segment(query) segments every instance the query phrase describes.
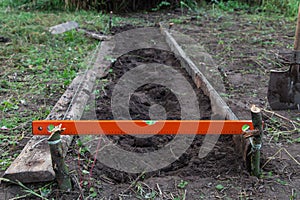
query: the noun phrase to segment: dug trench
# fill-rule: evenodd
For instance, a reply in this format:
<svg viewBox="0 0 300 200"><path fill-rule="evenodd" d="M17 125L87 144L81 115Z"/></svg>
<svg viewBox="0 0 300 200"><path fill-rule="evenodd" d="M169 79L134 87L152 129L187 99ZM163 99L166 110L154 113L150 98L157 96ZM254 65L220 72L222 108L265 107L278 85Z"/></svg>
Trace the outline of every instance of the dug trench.
<svg viewBox="0 0 300 200"><path fill-rule="evenodd" d="M165 167L157 170L144 173L130 173L115 169L107 166L101 162L101 158L113 156L108 154L103 157L97 157L98 160L93 168L93 177L106 177L115 184L128 184L139 179L147 179L152 177L161 178L172 176L201 178L212 177L223 174L234 176L244 171L241 155L235 152L234 148L234 144L231 136L221 136L216 144L206 157L202 158L197 157L205 136L201 135L195 136L188 149L172 163ZM140 65L146 66L154 63L159 66L164 65L170 66L184 76L191 86L197 97L199 109L201 114L199 118L204 119L218 118L216 116L212 116L210 100L201 89L197 88L188 74L181 66L175 54L169 51L152 48L134 50L119 57L111 65L108 75L102 78L96 89L99 92L96 98L96 112L98 120L106 120L115 119L112 110L112 100L113 91L119 80L126 73ZM140 86L130 97L129 110L131 119L152 120L166 119L171 120L181 120L182 116L180 103L175 92L166 87L155 83L148 83ZM150 137L142 138L129 135L115 135L113 136L106 136L106 140L101 140L101 147L111 143L126 151L138 153L147 153L159 150L165 146L175 138L171 135L155 135ZM183 87L177 80L172 80L172 84L176 85L176 87ZM163 109L158 109L156 113L151 111L156 107L163 107ZM126 155L120 159L126 162ZM116 190L113 193L105 195L117 195ZM188 93L193 91L185 91ZM155 166L150 167L155 168Z"/></svg>

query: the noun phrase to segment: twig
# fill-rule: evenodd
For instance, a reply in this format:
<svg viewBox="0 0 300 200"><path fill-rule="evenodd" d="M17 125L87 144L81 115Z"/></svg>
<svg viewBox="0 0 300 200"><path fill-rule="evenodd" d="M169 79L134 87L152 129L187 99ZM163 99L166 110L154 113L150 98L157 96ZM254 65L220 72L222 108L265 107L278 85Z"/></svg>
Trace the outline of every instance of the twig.
<svg viewBox="0 0 300 200"><path fill-rule="evenodd" d="M170 193L171 198L174 199L174 197L172 193Z"/></svg>
<svg viewBox="0 0 300 200"><path fill-rule="evenodd" d="M27 194L20 196L9 199L9 200L13 200L24 199L27 197L33 195L31 193L27 193Z"/></svg>
<svg viewBox="0 0 300 200"><path fill-rule="evenodd" d="M104 182L112 185L116 185L115 184L113 180L109 178L104 175L100 176L100 179Z"/></svg>
<svg viewBox="0 0 300 200"><path fill-rule="evenodd" d="M74 175L71 176L73 180L77 185L79 189L80 193L80 199L85 199L83 190L76 176Z"/></svg>
<svg viewBox="0 0 300 200"><path fill-rule="evenodd" d="M27 124L31 122L31 120L27 121L23 123L22 123L19 125L11 129L11 130L15 130L20 128L24 128Z"/></svg>
<svg viewBox="0 0 300 200"><path fill-rule="evenodd" d="M125 189L122 193L124 194L125 193L133 187L135 186L138 181L145 173L146 172L142 172L130 185L129 187Z"/></svg>
<svg viewBox="0 0 300 200"><path fill-rule="evenodd" d="M187 190L185 189L183 197L183 200L187 199L186 198L186 196Z"/></svg>
<svg viewBox="0 0 300 200"><path fill-rule="evenodd" d="M152 190L152 188L147 184L143 182L139 182L142 184L148 188L148 189Z"/></svg>
<svg viewBox="0 0 300 200"><path fill-rule="evenodd" d="M159 192L160 198L162 196L162 192L160 188L158 182L156 185Z"/></svg>
<svg viewBox="0 0 300 200"><path fill-rule="evenodd" d="M87 31L88 30L78 28L77 30L79 31L83 31L87 36L97 40L104 41L109 40L112 38L109 36L101 35L93 32Z"/></svg>
<svg viewBox="0 0 300 200"><path fill-rule="evenodd" d="M267 131L273 133L271 137L270 138L268 143L270 144L274 137L275 136L282 136L280 137L284 136L288 136L292 134L293 134L294 131L295 131L297 130L286 131L277 131L279 130L275 131L276 130L272 131Z"/></svg>
<svg viewBox="0 0 300 200"><path fill-rule="evenodd" d="M257 59L252 58L254 57L250 57L250 61L251 60L257 64L259 66L261 66L259 67L265 71L263 72L266 72L266 68L263 63L259 60Z"/></svg>
<svg viewBox="0 0 300 200"><path fill-rule="evenodd" d="M296 164L300 166L300 162L293 157L286 149L287 148L281 148L272 156L263 164L262 168L264 168L271 160L275 159L275 156L280 153L281 153L282 150L284 150L292 160L296 162Z"/></svg>
<svg viewBox="0 0 300 200"><path fill-rule="evenodd" d="M294 130L295 130L298 128L294 125L297 124L295 125L300 126L300 123L298 123L295 121L281 115L273 111L265 110L267 109L262 109L262 111L270 114L273 116L274 115L282 119L287 121L293 125Z"/></svg>
<svg viewBox="0 0 300 200"><path fill-rule="evenodd" d="M0 178L0 182L2 181L18 185L23 188L26 193L27 191L27 193L35 196L40 198L44 200L48 200L48 199L35 192L36 191L32 190L24 185L24 184L17 180L15 181L13 181L9 179L4 178Z"/></svg>

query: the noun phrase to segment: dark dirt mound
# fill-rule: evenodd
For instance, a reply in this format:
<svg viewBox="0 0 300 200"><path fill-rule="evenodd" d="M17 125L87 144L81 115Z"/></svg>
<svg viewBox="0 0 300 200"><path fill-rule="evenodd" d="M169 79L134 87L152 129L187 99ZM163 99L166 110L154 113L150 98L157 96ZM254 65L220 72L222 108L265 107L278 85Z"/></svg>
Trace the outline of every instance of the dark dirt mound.
<svg viewBox="0 0 300 200"><path fill-rule="evenodd" d="M113 90L118 81L125 73L142 64L153 63L165 64L171 66L182 74L190 83L197 96L199 103L199 107L201 114L201 118L205 119L209 119L211 114L210 101L208 97L203 94L203 92L195 87L193 82L185 70L181 68L180 63L173 53L164 50L152 49L140 49L128 53L118 58L111 66L111 72L101 80L106 83L98 88L100 92L96 100L97 104L97 119L114 119L111 107L111 101ZM207 157L202 159L198 158L199 150L203 142L204 136L196 136L188 150L173 163L166 167L158 171L145 174L144 177L155 176L164 176L175 175L183 176L196 175L200 177L207 177L214 174L224 173L228 173L233 170L240 169L240 163L238 157L232 148L233 144L230 136L221 138L214 149ZM145 120L152 119L171 119L169 120L181 119L181 110L179 102L173 91L166 87L158 84L150 83L140 87L131 95L129 105L130 114L132 119L141 119ZM112 141L124 150L142 153L153 151L161 148L173 140L174 136L168 135L153 136L146 138L140 138L128 135L122 136L108 136ZM109 168L99 162L96 165L95 173L99 176L104 175L117 182L130 182L137 178L139 174L130 174ZM149 111L153 105L162 106L165 110L161 116L150 116ZM231 163L236 167L228 168L228 163ZM179 83L177 87L182 87Z"/></svg>
<svg viewBox="0 0 300 200"><path fill-rule="evenodd" d="M113 119L113 115L111 109L111 99L113 90L118 81L125 73L142 64L153 63L163 64L170 66L184 75L185 79L189 81L197 96L202 118L210 117L210 102L209 98L205 96L201 90L197 89L186 71L182 69L179 61L174 54L168 51L156 49L140 49L128 53L118 58L110 67L111 71L102 81L103 85L99 88L100 94L97 98L97 115L98 119ZM178 100L171 90L163 86L155 84L146 84L136 90L134 94L132 94L130 101L130 111L132 119L141 119L145 120L150 119L149 114L149 108L154 104L158 104L162 106L166 109L167 115L166 119L174 120L175 119L180 119L181 114L180 107Z"/></svg>
<svg viewBox="0 0 300 200"><path fill-rule="evenodd" d="M178 177L195 176L201 178L213 177L221 174L232 175L241 173L244 169L241 164L240 156L234 151L233 143L230 136L222 136L217 143L212 151L204 158L199 158L198 154L204 138L203 136L196 136L189 149L174 162L168 166L157 171L144 173L142 177L138 177L142 174L134 174L116 170L108 167L99 162L95 166L93 175L97 177L102 177L104 175L116 183L130 183L138 178L142 180L151 177L180 176ZM136 145L135 140L132 136L124 136L118 137L117 136L110 138L119 144L119 146L127 150L142 152L151 151L155 146L162 145L162 141L167 141L172 136L159 136L148 138L143 140L144 147L138 146ZM228 165L230 162L230 168Z"/></svg>

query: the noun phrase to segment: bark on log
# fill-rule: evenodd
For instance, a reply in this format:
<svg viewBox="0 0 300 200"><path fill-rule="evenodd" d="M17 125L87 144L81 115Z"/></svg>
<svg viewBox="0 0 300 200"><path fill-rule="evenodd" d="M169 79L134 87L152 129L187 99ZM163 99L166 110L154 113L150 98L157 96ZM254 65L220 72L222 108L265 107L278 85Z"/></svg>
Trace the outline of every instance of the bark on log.
<svg viewBox="0 0 300 200"><path fill-rule="evenodd" d="M50 152L52 160L52 166L54 170L56 175L56 179L59 187L62 191L70 191L72 188L72 186L68 168L65 162L63 148L60 135L63 130L60 125L56 127L50 132L52 133L48 139L48 143L50 148Z"/></svg>
<svg viewBox="0 0 300 200"><path fill-rule="evenodd" d="M261 109L253 105L251 108L251 113L253 125L256 130L258 130L258 133L253 136L253 138L249 138L252 140L251 145L252 145L251 152L251 174L258 177L261 173L260 164L260 151L262 144L262 135L263 131L262 118Z"/></svg>

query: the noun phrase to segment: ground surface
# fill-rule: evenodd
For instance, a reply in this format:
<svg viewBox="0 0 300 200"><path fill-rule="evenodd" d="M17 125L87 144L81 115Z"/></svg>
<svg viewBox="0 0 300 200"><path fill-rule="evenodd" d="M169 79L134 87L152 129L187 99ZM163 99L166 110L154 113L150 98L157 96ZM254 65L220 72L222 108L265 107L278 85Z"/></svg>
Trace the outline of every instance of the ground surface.
<svg viewBox="0 0 300 200"><path fill-rule="evenodd" d="M70 166L74 184L74 191L61 195L53 182L47 185L29 186L40 194L49 190L47 198L64 199L76 199L82 194L86 197L97 199L233 199L299 199L300 177L300 166L295 160L300 160L299 145L299 131L293 131L293 125L299 126L299 111L278 112L282 117L265 111L266 132L264 136L263 157L262 161L263 169L263 175L259 179L249 175L241 162L241 157L234 152L232 142L229 137L221 137L213 150L207 157L200 160L197 156L198 149L201 144L201 138L197 138L187 153L170 167L155 173L137 174L132 175L110 170L106 168L98 162L94 163L94 158L80 142L75 142L67 159ZM163 20L175 22L174 29L190 36L207 50L213 57L221 72L226 90L222 95L236 115L241 119L249 119L249 105L254 104L268 109L266 98L268 79L268 71L280 65L280 51L288 51L293 43L294 26L295 22L280 18L275 19L263 16L240 13L227 13L215 12L205 12L198 16L186 16L182 17L180 13L144 15L131 16L146 20L150 24ZM147 106L138 112L134 109L141 105L151 105L152 99L147 99L141 91L146 91L155 98L157 91L166 93L157 101L163 102L169 92L164 88L149 85L139 89L139 93L133 99L132 112L137 118L146 113ZM134 151L139 151L149 144L143 140L136 140L130 137L112 138L115 142L119 141L122 147ZM113 70L107 79L111 81L103 91L98 94L99 98L104 97L104 91L109 93L109 85L116 81L114 74L118 75L116 68L119 66L113 66ZM165 138L147 149L156 148L171 138ZM124 58L129 67L138 60ZM209 114L209 106L203 109ZM112 116L103 116L99 118L109 118ZM174 114L172 108L170 112ZM14 194L18 193L17 189ZM149 117L145 115L141 117ZM176 119L178 115L174 115ZM152 142L156 142L155 138Z"/></svg>

